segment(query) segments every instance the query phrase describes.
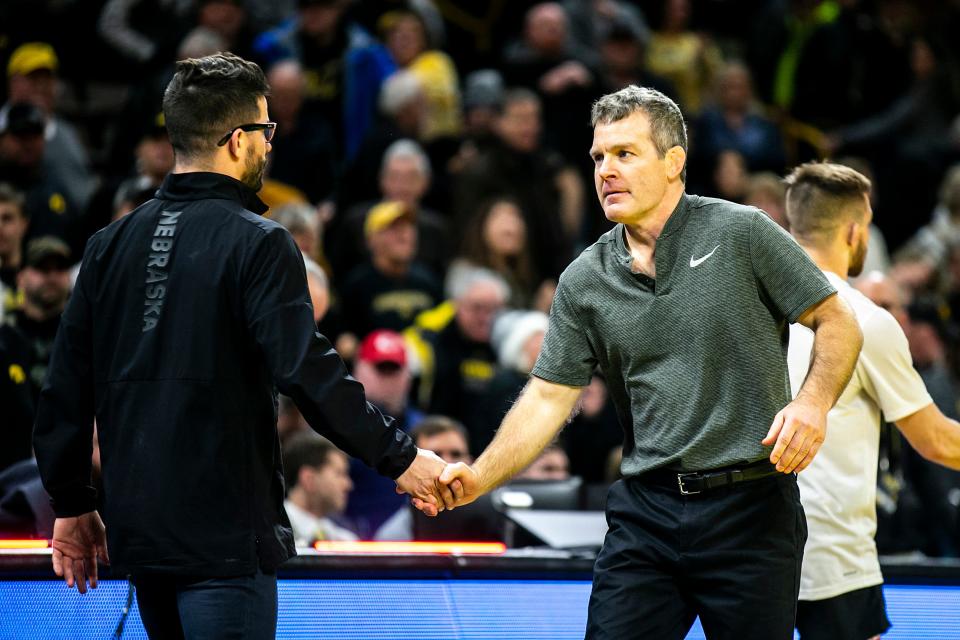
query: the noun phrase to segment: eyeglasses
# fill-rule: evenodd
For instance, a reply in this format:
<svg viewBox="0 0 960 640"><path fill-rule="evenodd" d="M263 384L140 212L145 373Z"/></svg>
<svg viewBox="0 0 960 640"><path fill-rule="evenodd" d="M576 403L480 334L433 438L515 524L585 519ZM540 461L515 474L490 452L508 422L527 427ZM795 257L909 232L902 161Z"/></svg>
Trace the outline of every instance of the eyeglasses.
<svg viewBox="0 0 960 640"><path fill-rule="evenodd" d="M237 129L247 132L259 131L263 131L266 142L270 142L274 136L278 124L274 122L267 122L265 123L253 123L238 125L232 129L218 141L217 146L222 146L226 144Z"/></svg>

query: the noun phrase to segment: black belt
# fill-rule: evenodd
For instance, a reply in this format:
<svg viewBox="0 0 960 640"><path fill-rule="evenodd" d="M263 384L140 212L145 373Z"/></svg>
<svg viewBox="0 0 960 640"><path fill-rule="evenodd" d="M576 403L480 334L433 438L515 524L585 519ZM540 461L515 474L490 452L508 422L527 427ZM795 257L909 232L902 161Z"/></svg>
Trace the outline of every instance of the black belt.
<svg viewBox="0 0 960 640"><path fill-rule="evenodd" d="M734 467L697 472L682 472L665 468L656 469L642 474L636 477L640 482L657 486L678 492L683 495L695 495L722 487L739 483L756 480L780 474L768 460L764 459L750 464Z"/></svg>

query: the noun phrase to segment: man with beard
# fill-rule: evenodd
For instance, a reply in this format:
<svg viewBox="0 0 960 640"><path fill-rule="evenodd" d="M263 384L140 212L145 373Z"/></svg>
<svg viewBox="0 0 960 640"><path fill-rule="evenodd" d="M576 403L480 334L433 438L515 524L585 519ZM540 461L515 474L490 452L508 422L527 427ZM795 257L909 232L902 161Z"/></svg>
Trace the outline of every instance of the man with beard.
<svg viewBox="0 0 960 640"><path fill-rule="evenodd" d="M45 236L31 241L27 245L24 264L17 276L17 289L23 295L20 307L6 316L1 331L7 344L17 344L26 358L24 370L32 386L34 399L38 395L47 371L56 333L71 290L70 271L70 250L64 242L52 236Z"/></svg>
<svg viewBox="0 0 960 640"><path fill-rule="evenodd" d="M180 61L164 96L163 111L177 162L153 199L94 235L89 241L73 296L65 312L38 407L34 444L43 482L56 513L52 546L54 570L82 593L97 584L97 558L106 560L107 542L91 479L90 456L94 416L98 425L104 492L103 512L116 574L133 576L143 623L151 637L274 638L277 614L276 568L295 553L291 528L283 507L284 494L276 416L277 390L292 398L312 427L345 451L390 477L430 515L445 505L434 481L444 466L436 455L418 450L411 439L365 400L362 386L348 375L341 358L316 330L301 254L285 228L260 216L267 208L257 196L275 124L268 120L266 97L269 89L261 68L230 53Z"/></svg>
<svg viewBox="0 0 960 640"><path fill-rule="evenodd" d="M878 637L891 626L885 614L881 574L874 537L876 530L876 486L881 412L887 421L895 424L915 449L928 460L960 470L960 424L944 416L934 404L912 362L907 340L895 317L846 283L847 277L860 275L866 255L871 214L869 179L844 165L811 162L795 169L788 179L786 212L792 234L855 313L865 339L851 380L827 418L827 433L819 454L798 480L809 532L803 556L797 623L802 640L861 640ZM813 337L811 330L794 323L790 331L788 365L794 395L808 375Z"/></svg>

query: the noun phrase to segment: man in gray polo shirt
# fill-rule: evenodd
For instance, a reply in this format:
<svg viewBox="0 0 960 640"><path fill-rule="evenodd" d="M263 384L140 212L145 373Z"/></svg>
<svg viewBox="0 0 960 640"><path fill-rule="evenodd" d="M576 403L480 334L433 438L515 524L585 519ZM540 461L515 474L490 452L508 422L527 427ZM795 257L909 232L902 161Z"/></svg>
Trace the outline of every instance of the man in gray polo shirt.
<svg viewBox="0 0 960 640"><path fill-rule="evenodd" d="M863 339L851 311L796 243L758 209L685 194L686 130L678 106L660 92L632 86L601 98L593 108L595 183L606 217L618 225L581 254L561 276L543 348L531 379L493 441L474 466L448 465L439 482L463 481L461 505L499 485L531 461L568 420L595 366L603 369L625 434L622 480L610 489L607 508L609 531L597 560L587 626L588 639L683 638L698 614L709 638L792 638L805 525L794 473L808 466L825 436L825 417L849 379ZM802 390L792 402L786 364L787 326L798 321L816 332L811 367Z"/></svg>

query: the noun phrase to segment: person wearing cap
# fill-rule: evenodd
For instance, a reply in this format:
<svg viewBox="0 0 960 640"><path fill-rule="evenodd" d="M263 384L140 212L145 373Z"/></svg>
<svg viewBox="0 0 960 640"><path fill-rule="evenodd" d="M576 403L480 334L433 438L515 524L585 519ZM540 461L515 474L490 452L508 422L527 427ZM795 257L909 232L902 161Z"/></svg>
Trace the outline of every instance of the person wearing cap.
<svg viewBox="0 0 960 640"><path fill-rule="evenodd" d="M51 154L44 137L45 118L40 108L30 103L22 102L10 106L0 118L0 179L7 181L24 194L24 209L30 220L26 240L46 235L54 235L72 244L71 249L76 254L80 239L77 234L79 219L78 210L59 175L46 164Z"/></svg>
<svg viewBox="0 0 960 640"><path fill-rule="evenodd" d="M317 541L357 541L358 535L335 521L330 517L342 514L347 505L354 488L349 472L350 458L327 439L310 431L294 435L284 446L284 474L287 491L284 507L290 519L296 545L300 547L308 547Z"/></svg>
<svg viewBox="0 0 960 640"><path fill-rule="evenodd" d="M110 559L117 574L133 576L141 618L151 637L219 637L274 638L277 618L277 567L296 553L283 505L282 467L276 413L278 391L292 398L312 428L391 479L426 511L435 515L452 496L441 495L434 481L444 464L437 456L420 450L394 423L366 401L364 392L314 322L302 256L287 230L262 215L267 209L258 196L275 123L268 119L266 78L258 65L228 53L179 62L162 104L177 162L152 201L95 234L88 243L75 288L57 336L37 412L33 444L45 487L57 516L52 543L54 571L82 593L97 583L97 561ZM90 446L95 418L98 428L105 493L102 521L91 481Z"/></svg>
<svg viewBox="0 0 960 640"><path fill-rule="evenodd" d="M38 395L46 374L61 317L71 293L70 266L72 264L70 250L62 240L48 235L30 241L26 248L23 265L17 276L17 288L21 295L21 306L6 315L0 331L8 336L8 341L18 341L30 356L26 369L35 398Z"/></svg>
<svg viewBox="0 0 960 640"><path fill-rule="evenodd" d="M416 260L418 239L415 216L407 204L387 200L370 209L365 220L363 230L370 253L370 260L350 271L337 285L342 303L342 316L346 330L357 336L364 336L376 329L382 328L401 331L412 324L417 314L438 304L442 300L441 283L426 267Z"/></svg>
<svg viewBox="0 0 960 640"><path fill-rule="evenodd" d="M847 277L859 275L865 262L872 211L869 198L870 180L847 166L829 163L807 163L795 169L787 178L786 211L792 234L854 311L865 340L852 379L827 417L826 436L818 456L799 478L800 495L806 514L808 533L801 572L797 625L801 640L859 640L877 638L891 626L885 612L881 573L874 537L877 529L876 494L881 415L897 427L919 454L925 459L960 470L960 423L945 416L934 403L911 360L911 350L901 326L891 313L881 308L847 283ZM805 327L791 324L788 357L792 391L797 394L811 367L812 332Z"/></svg>
<svg viewBox="0 0 960 640"><path fill-rule="evenodd" d="M47 152L45 159L46 170L57 176L66 191L65 196L81 210L85 207L92 194L95 181L91 171L89 155L75 127L57 114L56 106L59 60L52 46L44 42L28 42L20 46L12 52L7 65L8 91L8 103L0 109L0 129L11 105L23 102L34 103L44 114L44 136Z"/></svg>
<svg viewBox="0 0 960 640"><path fill-rule="evenodd" d="M423 417L423 412L410 404L410 392L412 377L405 341L399 333L384 328L372 332L363 339L357 351L352 374L364 387L369 401L380 410L395 417L400 428L407 431ZM386 518L404 504L404 500L393 491L388 481L372 472L358 460L352 460L350 467L350 473L355 489L345 514L356 530L366 537L372 535Z"/></svg>

